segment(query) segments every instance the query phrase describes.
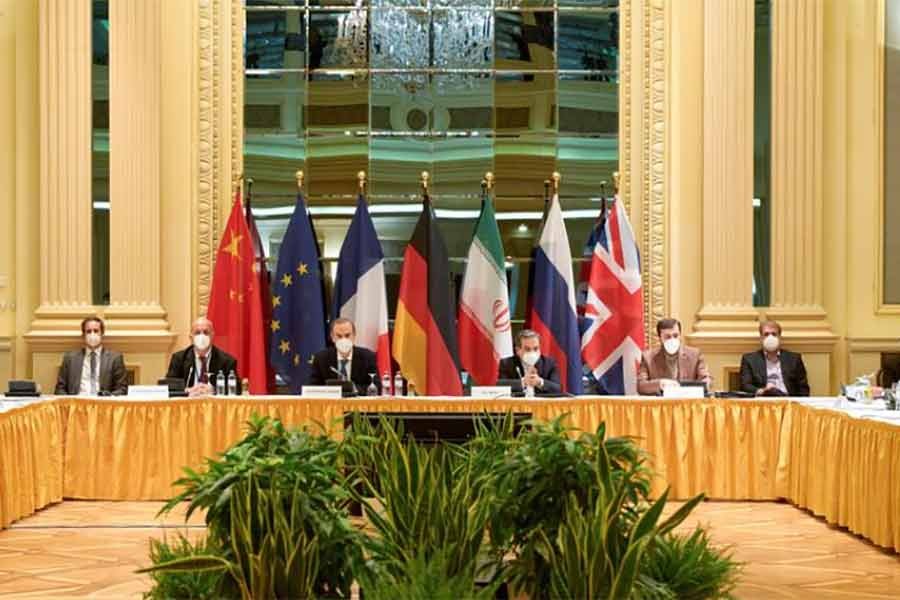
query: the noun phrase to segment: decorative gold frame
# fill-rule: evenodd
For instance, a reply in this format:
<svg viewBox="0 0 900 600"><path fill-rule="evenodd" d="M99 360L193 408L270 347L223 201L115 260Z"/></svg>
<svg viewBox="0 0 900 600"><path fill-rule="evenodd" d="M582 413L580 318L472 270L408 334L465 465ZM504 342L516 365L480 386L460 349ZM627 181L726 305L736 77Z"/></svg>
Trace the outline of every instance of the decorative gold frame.
<svg viewBox="0 0 900 600"><path fill-rule="evenodd" d="M650 330L649 324L667 315L668 291L666 287L668 267L665 249L667 220L666 197L668 183L666 153L668 142L666 123L668 117L666 49L668 44L668 0L622 0L620 7L621 20L620 117L620 196L634 219L633 205L640 210L641 249L644 273L645 332ZM209 297L213 262L221 222L231 205L232 182L242 171L243 115L243 82L242 63L243 25L241 0L198 0L198 63L197 100L199 185L194 228L194 280L197 286L191 303L195 315L205 312ZM639 127L641 143L637 149L632 142L633 127ZM640 187L633 188L632 173L640 173ZM639 103L641 115L634 115L635 94ZM230 35L228 44L223 43L223 31ZM634 46L641 49L642 56L634 56ZM640 71L640 86L632 77Z"/></svg>

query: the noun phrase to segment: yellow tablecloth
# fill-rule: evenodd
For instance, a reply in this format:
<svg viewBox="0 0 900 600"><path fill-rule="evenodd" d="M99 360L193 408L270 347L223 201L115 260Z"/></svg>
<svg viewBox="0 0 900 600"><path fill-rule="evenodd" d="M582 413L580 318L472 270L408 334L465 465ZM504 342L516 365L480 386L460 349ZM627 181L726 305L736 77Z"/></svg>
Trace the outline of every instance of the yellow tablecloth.
<svg viewBox="0 0 900 600"><path fill-rule="evenodd" d="M704 491L712 498L767 500L777 498L776 481L781 425L787 401L641 400L606 398L589 398L524 401L478 401L454 399L340 400L342 401L265 398L217 400L125 401L68 400L66 434L65 497L122 500L166 499L175 493L170 484L182 474L183 466L199 467L203 458L221 452L242 437L243 425L253 413L279 415L288 424L317 422L340 430L340 420L345 411L429 411L434 412L505 411L529 412L543 420L568 412L571 425L584 430L595 430L599 423L606 420L608 435L633 435L650 454L652 465L661 476L655 487L658 493L669 483L672 497L686 498Z"/></svg>
<svg viewBox="0 0 900 600"><path fill-rule="evenodd" d="M260 397L250 398L144 401L68 398L0 413L0 528L64 496L68 498L127 500L161 500L177 492L171 485L185 466L200 467L204 458L214 456L241 438L246 420L254 413L278 416L291 425L318 422L339 433L345 411L471 412L480 410L529 412L543 420L568 412L570 425L591 431L604 421L609 435L633 435L651 456L652 465L661 476L654 487L657 494L669 484L673 498L686 498L704 491L711 498L734 500L769 500L783 498L864 536L879 545L900 551L900 428L786 400L694 400L590 398L523 401L420 398L400 399L315 400L292 397Z"/></svg>
<svg viewBox="0 0 900 600"><path fill-rule="evenodd" d="M0 413L0 529L4 528L17 519L30 514L51 503L61 501L63 496L63 451L59 402L50 402L29 405Z"/></svg>
<svg viewBox="0 0 900 600"><path fill-rule="evenodd" d="M900 552L900 427L867 419L858 419L844 413L792 403L786 418L781 463L787 465L784 479L779 485L779 493L793 503L867 538L877 544Z"/></svg>

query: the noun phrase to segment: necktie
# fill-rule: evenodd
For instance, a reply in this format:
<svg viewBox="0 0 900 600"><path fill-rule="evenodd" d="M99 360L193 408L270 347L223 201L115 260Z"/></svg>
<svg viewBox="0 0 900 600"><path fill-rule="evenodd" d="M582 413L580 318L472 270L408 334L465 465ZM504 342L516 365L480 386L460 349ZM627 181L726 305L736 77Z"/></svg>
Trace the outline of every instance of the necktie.
<svg viewBox="0 0 900 600"><path fill-rule="evenodd" d="M339 370L341 374L342 380L348 380L347 365L348 362L347 359L340 359L340 363Z"/></svg>
<svg viewBox="0 0 900 600"><path fill-rule="evenodd" d="M90 378L91 394L96 395L98 391L97 378L97 352L92 350L90 358Z"/></svg>
<svg viewBox="0 0 900 600"><path fill-rule="evenodd" d="M207 366L206 364L207 360L205 356L200 358L200 362L199 383L208 383L208 379Z"/></svg>

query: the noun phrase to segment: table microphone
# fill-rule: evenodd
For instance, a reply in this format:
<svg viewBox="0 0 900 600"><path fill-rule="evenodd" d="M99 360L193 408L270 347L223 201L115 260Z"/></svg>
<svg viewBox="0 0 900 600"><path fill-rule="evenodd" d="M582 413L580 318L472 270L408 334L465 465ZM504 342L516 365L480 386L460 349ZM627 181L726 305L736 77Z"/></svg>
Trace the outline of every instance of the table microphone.
<svg viewBox="0 0 900 600"><path fill-rule="evenodd" d="M189 370L188 376L186 380L186 388L190 387L190 383L193 376L194 366L192 364Z"/></svg>
<svg viewBox="0 0 900 600"><path fill-rule="evenodd" d="M330 368L334 373L338 375L339 379L342 381L347 381L347 379L345 375L335 367L331 366Z"/></svg>

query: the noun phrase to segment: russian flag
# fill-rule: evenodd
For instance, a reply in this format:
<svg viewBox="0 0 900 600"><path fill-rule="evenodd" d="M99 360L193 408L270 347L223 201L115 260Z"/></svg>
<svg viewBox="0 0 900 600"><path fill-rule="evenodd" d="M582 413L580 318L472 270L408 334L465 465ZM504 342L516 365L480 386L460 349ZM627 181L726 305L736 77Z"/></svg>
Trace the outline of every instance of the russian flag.
<svg viewBox="0 0 900 600"><path fill-rule="evenodd" d="M570 246L559 202L558 195L554 195L547 213L539 242L534 254L534 261L531 309L529 316L530 327L541 335L541 352L556 360L559 371L562 389L569 393L578 394L582 392L581 340L578 329L575 295L575 287Z"/></svg>
<svg viewBox="0 0 900 600"><path fill-rule="evenodd" d="M356 327L356 345L366 348L376 353L379 375L391 372L387 301L385 282L383 252L364 197L360 194L357 201L357 207L340 251L334 293L334 315L352 320Z"/></svg>

